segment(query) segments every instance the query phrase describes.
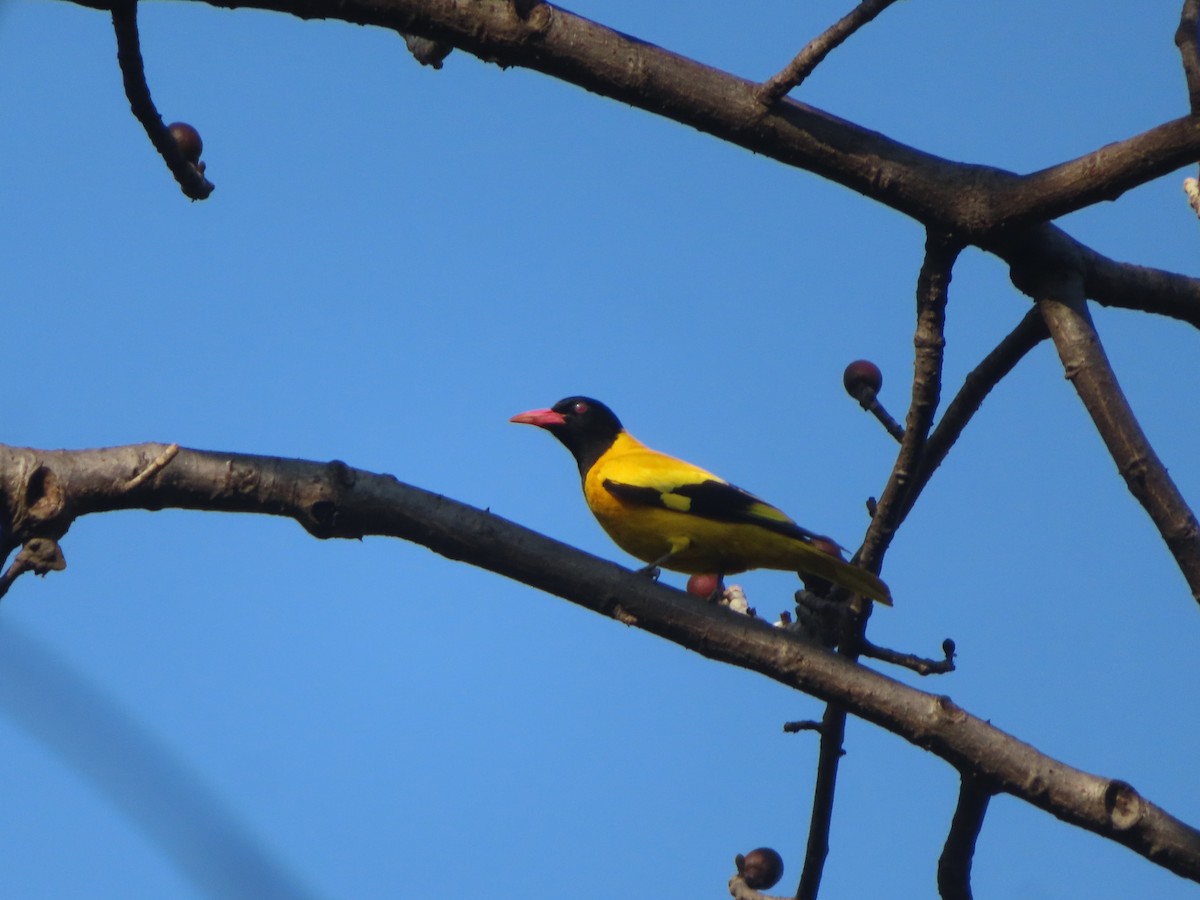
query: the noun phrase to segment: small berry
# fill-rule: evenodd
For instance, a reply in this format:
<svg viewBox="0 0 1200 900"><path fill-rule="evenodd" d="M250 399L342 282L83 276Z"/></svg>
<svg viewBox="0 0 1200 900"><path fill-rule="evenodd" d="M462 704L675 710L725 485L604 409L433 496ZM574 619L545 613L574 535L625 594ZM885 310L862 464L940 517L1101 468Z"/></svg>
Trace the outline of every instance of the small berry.
<svg viewBox="0 0 1200 900"><path fill-rule="evenodd" d="M690 577L687 584L687 592L696 596L707 598L716 594L721 586L721 578L715 574L697 574Z"/></svg>
<svg viewBox="0 0 1200 900"><path fill-rule="evenodd" d="M878 366L867 360L856 360L848 365L844 371L843 380L844 386L848 393L856 399L861 399L864 393L877 394L882 386L882 373Z"/></svg>
<svg viewBox="0 0 1200 900"><path fill-rule="evenodd" d="M779 853L770 848L758 848L745 855L739 866L739 873L747 886L756 890L766 890L778 883L783 874L783 861Z"/></svg>
<svg viewBox="0 0 1200 900"><path fill-rule="evenodd" d="M828 537L820 536L814 536L810 542L813 547L839 559L843 559L842 548L837 543Z"/></svg>
<svg viewBox="0 0 1200 900"><path fill-rule="evenodd" d="M198 164L203 148L202 140L197 130L187 123L176 122L167 126L170 132L185 159L193 164Z"/></svg>

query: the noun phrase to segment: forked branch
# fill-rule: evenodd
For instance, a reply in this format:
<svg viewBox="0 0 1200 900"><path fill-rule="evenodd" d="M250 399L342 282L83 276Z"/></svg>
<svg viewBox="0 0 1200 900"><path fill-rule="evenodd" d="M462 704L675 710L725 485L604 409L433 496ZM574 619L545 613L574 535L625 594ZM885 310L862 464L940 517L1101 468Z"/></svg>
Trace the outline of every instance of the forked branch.
<svg viewBox="0 0 1200 900"><path fill-rule="evenodd" d="M1200 530L1195 516L1146 437L1115 376L1086 305L1084 278L1080 270L1054 265L1019 274L1025 290L1031 291L1057 348L1065 372L1095 424L1129 490L1148 513L1184 575L1195 599L1200 603Z"/></svg>
<svg viewBox="0 0 1200 900"><path fill-rule="evenodd" d="M762 84L757 91L757 99L765 106L772 106L803 82L831 51L876 17L897 0L862 0L857 7L819 36L808 43L789 65Z"/></svg>

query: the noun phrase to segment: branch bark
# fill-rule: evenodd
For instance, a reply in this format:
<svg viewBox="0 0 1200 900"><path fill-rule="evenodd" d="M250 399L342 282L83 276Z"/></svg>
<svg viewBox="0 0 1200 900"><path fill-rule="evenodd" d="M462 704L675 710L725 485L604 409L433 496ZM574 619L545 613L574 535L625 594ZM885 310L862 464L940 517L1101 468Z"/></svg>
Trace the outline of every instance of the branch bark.
<svg viewBox="0 0 1200 900"><path fill-rule="evenodd" d="M938 886L942 900L972 900L970 875L976 844L991 797L991 792L984 783L971 775L965 773L961 775L960 793L950 828L938 866Z"/></svg>
<svg viewBox="0 0 1200 900"><path fill-rule="evenodd" d="M523 17L509 0L200 0L219 7L268 9L305 18L326 18L381 27L451 45L492 63L530 68L605 96L674 120L792 166L808 170L909 215L926 226L975 238L1064 215L1137 186L1200 159L1200 123L1190 118L1175 120L1033 175L1022 176L994 167L955 163L921 151L786 97L769 108L758 102L759 85L619 33L550 4L537 4ZM81 5L108 8L98 0L73 0Z"/></svg>
<svg viewBox="0 0 1200 900"><path fill-rule="evenodd" d="M1148 513L1184 575L1194 598L1200 603L1200 525L1143 432L1114 374L1087 308L1084 277L1078 268L1064 268L1056 262L1045 268L1031 254L1030 269L1018 272L1016 277L1035 298L1061 358L1067 378L1072 382L1115 462L1130 491Z"/></svg>
<svg viewBox="0 0 1200 900"><path fill-rule="evenodd" d="M759 102L770 107L803 82L828 55L834 49L875 18L897 0L863 0L852 11L804 47L802 51L785 68L762 84L758 91Z"/></svg>
<svg viewBox="0 0 1200 900"><path fill-rule="evenodd" d="M146 444L94 450L48 451L0 446L0 490L8 549L37 537L61 538L78 516L121 509L187 509L289 516L318 538L390 536L417 542L446 557L489 569L666 639L712 659L756 671L780 683L840 706L936 755L960 770L970 770L996 790L1007 792L1067 822L1117 842L1181 876L1200 882L1200 832L1170 815L1123 782L1082 772L1055 760L956 706L949 698L916 690L780 629L705 602L485 512L398 481L393 476L368 473L336 461L328 463L182 449L151 476L130 488L130 483L168 452L168 445Z"/></svg>

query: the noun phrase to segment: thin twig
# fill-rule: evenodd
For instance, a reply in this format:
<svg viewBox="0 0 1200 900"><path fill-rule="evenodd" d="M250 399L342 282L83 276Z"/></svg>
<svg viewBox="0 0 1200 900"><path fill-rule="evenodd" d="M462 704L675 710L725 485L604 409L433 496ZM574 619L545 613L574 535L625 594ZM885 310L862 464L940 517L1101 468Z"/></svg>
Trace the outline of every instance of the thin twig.
<svg viewBox="0 0 1200 900"><path fill-rule="evenodd" d="M809 42L797 56L782 70L760 85L756 93L758 101L766 107L772 107L810 75L829 53L857 31L876 17L897 0L864 0L857 7L815 39Z"/></svg>
<svg viewBox="0 0 1200 900"><path fill-rule="evenodd" d="M844 753L844 742L846 722L846 710L831 702L826 708L820 727L820 742L813 801L803 868L796 894L797 900L816 900L829 850L829 836L840 760Z"/></svg>
<svg viewBox="0 0 1200 900"><path fill-rule="evenodd" d="M124 490L131 491L152 477L164 468L178 453L180 449L178 443L172 443L155 459L148 464L124 485Z"/></svg>
<svg viewBox="0 0 1200 900"><path fill-rule="evenodd" d="M965 378L962 386L947 407L937 425L930 434L916 472L903 502L897 525L904 521L919 496L992 389L1013 370L1017 363L1035 347L1049 336L1043 317L1037 307L1031 307L1019 323Z"/></svg>
<svg viewBox="0 0 1200 900"><path fill-rule="evenodd" d="M153 102L145 77L137 23L137 0L118 0L112 4L111 14L117 45L117 54L126 94L132 111L145 130L153 145L163 158L185 195L194 200L206 199L214 188L197 166L184 157L176 141L166 126Z"/></svg>
<svg viewBox="0 0 1200 900"><path fill-rule="evenodd" d="M790 734L799 733L803 731L808 731L821 732L823 728L823 724L815 720L786 721L783 726L783 731Z"/></svg>
<svg viewBox="0 0 1200 900"><path fill-rule="evenodd" d="M937 879L941 900L971 900L972 895L970 880L973 857L978 836L980 832L992 793L981 780L964 773L961 778L959 798L943 850L939 859Z"/></svg>
<svg viewBox="0 0 1200 900"><path fill-rule="evenodd" d="M925 444L940 397L943 358L945 313L952 268L963 246L951 237L930 232L927 236L925 256L918 279L917 290L918 321L914 339L914 377L910 407L906 420L905 431L896 462L878 503L859 556L860 563L876 572L902 518L905 499L910 490L924 454Z"/></svg>
<svg viewBox="0 0 1200 900"><path fill-rule="evenodd" d="M895 420L878 399L876 392L867 390L862 392L860 396L856 398L864 410L870 412L883 426L888 433L899 443L903 440L904 428Z"/></svg>
<svg viewBox="0 0 1200 900"><path fill-rule="evenodd" d="M1082 273L1061 268L1032 274L1036 301L1056 346L1066 374L1091 417L1132 494L1149 514L1185 577L1195 599L1200 603L1200 529L1196 518L1145 435L1118 382L1097 333L1086 304Z"/></svg>
<svg viewBox="0 0 1200 900"><path fill-rule="evenodd" d="M938 660L920 657L913 654L896 651L873 644L864 637L860 639L860 651L861 655L912 670L922 676L948 673L955 670L954 658L955 652L955 642L948 638L943 643L944 659Z"/></svg>
<svg viewBox="0 0 1200 900"><path fill-rule="evenodd" d="M1200 114L1200 37L1200 0L1184 0L1180 21L1175 37L1175 42L1180 52L1187 86L1191 113L1195 115Z"/></svg>

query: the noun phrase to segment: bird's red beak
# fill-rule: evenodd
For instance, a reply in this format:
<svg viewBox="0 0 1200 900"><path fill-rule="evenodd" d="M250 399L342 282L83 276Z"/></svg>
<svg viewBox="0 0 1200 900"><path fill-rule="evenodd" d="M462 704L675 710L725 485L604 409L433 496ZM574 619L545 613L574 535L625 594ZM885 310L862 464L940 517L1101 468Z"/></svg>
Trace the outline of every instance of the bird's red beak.
<svg viewBox="0 0 1200 900"><path fill-rule="evenodd" d="M565 424L565 419L562 414L550 409L535 409L512 416L509 421L513 423L528 424L544 428Z"/></svg>

